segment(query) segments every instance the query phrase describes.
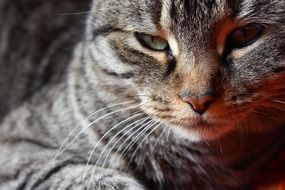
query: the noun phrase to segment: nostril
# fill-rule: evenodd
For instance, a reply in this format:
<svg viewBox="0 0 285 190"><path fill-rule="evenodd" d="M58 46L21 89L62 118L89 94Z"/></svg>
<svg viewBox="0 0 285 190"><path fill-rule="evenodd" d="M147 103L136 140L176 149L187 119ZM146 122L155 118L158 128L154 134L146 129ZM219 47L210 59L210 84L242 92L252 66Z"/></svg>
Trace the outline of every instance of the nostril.
<svg viewBox="0 0 285 190"><path fill-rule="evenodd" d="M181 94L181 98L183 101L188 103L196 113L203 114L214 100L215 100L215 97L210 95L204 96L200 98L194 98L191 96L182 96Z"/></svg>

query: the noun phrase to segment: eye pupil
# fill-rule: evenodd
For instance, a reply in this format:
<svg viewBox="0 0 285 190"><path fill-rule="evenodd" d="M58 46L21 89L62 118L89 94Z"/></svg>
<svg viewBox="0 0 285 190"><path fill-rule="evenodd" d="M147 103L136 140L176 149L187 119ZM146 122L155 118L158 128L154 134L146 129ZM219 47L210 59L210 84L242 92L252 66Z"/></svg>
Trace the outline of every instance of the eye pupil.
<svg viewBox="0 0 285 190"><path fill-rule="evenodd" d="M165 51L169 49L169 46L167 41L159 37L154 36L141 33L135 33L135 36L138 41L144 47L151 50L156 51Z"/></svg>
<svg viewBox="0 0 285 190"><path fill-rule="evenodd" d="M257 40L262 34L264 30L264 26L259 24L250 24L246 26L245 26L234 31L230 34L227 40L227 46L232 49L238 48L242 48L247 46L251 44Z"/></svg>

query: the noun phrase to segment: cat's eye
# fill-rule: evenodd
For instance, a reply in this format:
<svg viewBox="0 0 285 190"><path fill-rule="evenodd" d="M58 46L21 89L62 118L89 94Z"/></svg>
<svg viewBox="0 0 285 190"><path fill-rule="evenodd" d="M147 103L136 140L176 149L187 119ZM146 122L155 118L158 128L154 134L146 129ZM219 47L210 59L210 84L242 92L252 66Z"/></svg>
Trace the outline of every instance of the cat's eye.
<svg viewBox="0 0 285 190"><path fill-rule="evenodd" d="M154 51L164 51L169 49L169 45L167 41L159 37L145 34L141 33L135 33L135 36L140 43L140 44L146 48L150 49Z"/></svg>
<svg viewBox="0 0 285 190"><path fill-rule="evenodd" d="M265 26L261 24L249 24L247 25L242 27L235 30L228 36L227 40L227 44L228 48L233 49L238 48L242 48L250 45L256 41L264 32L265 30Z"/></svg>

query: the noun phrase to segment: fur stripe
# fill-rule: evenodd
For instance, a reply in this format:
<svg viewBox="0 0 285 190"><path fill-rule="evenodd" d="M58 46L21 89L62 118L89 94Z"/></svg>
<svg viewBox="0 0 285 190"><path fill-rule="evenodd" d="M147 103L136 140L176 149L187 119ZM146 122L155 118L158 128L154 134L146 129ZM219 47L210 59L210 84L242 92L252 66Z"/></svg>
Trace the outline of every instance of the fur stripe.
<svg viewBox="0 0 285 190"><path fill-rule="evenodd" d="M22 183L22 184L19 185L16 190L24 190L26 187L29 181L33 178L34 174L34 172L33 171L29 172L28 174L26 174L25 178Z"/></svg>
<svg viewBox="0 0 285 190"><path fill-rule="evenodd" d="M63 168L67 166L72 163L69 163L65 161L65 162L58 163L56 166L49 168L49 170L44 173L43 176L44 177L38 178L40 179L36 181L31 187L31 189L35 189L40 186L43 182L48 180L51 176L57 173Z"/></svg>
<svg viewBox="0 0 285 190"><path fill-rule="evenodd" d="M153 21L156 25L160 25L160 21L162 8L162 1L164 0L157 0L155 1L151 1L150 4L151 4L150 6L150 10L154 11L153 10L156 12L153 14L151 14Z"/></svg>
<svg viewBox="0 0 285 190"><path fill-rule="evenodd" d="M92 39L93 37L93 40L97 39L95 38L101 35L104 35L105 36L111 33L112 32L118 32L118 31L122 32L122 30L118 28L114 27L110 25L104 25L100 27L99 27L95 29L94 28Z"/></svg>
<svg viewBox="0 0 285 190"><path fill-rule="evenodd" d="M110 71L106 69L102 69L102 73L103 72L108 75L119 78L124 79L129 79L134 77L134 74L130 72L124 73L117 73L113 71Z"/></svg>

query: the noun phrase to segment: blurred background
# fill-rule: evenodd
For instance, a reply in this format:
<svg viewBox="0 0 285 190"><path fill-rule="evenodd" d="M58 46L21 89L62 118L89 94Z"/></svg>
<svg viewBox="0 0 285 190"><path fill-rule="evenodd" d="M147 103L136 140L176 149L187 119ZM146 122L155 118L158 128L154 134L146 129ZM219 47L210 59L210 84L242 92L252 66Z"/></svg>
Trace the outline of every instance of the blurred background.
<svg viewBox="0 0 285 190"><path fill-rule="evenodd" d="M58 75L53 75L50 73L61 72L65 70L67 62L66 61L70 57L75 44L80 39L84 29L84 19L87 15L90 5L91 0L0 0L0 122L7 113L12 109L20 105L24 101L33 95L33 94L52 80L61 80Z"/></svg>

